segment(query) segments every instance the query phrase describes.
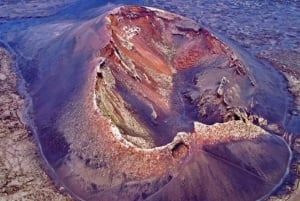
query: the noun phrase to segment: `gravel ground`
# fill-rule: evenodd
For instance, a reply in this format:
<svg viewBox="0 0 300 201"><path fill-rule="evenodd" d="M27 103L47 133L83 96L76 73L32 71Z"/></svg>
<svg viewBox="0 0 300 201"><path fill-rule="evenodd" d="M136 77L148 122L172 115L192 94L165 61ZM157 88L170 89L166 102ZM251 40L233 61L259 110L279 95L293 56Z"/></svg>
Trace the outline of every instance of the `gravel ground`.
<svg viewBox="0 0 300 201"><path fill-rule="evenodd" d="M45 200L66 201L71 200L69 197L64 195L56 189L54 185L43 170L37 147L30 132L26 128L21 119L24 102L22 98L17 94L16 85L17 80L16 75L12 70L13 64L7 51L1 48L0 49L0 201L40 201Z"/></svg>
<svg viewBox="0 0 300 201"><path fill-rule="evenodd" d="M44 0L1 0L0 3L0 23L9 20L19 19L29 17L44 17L53 15L60 11L63 7L70 3L77 1L75 0L50 0L52 1Z"/></svg>
<svg viewBox="0 0 300 201"><path fill-rule="evenodd" d="M258 56L267 60L273 64L273 66L283 73L287 80L289 84L289 91L294 95L295 99L296 107L292 114L290 115L294 116L298 116L300 109L300 62L299 57L300 59L300 53L293 51L282 51L278 52L268 53L263 53ZM293 153L293 158L292 163L290 169L290 173L282 186L278 190L275 195L270 198L271 201L279 201L283 200L292 201L300 201L300 138L299 133L294 139L290 138L290 142ZM287 141L289 141L288 136L286 136ZM294 125L299 127L299 124Z"/></svg>

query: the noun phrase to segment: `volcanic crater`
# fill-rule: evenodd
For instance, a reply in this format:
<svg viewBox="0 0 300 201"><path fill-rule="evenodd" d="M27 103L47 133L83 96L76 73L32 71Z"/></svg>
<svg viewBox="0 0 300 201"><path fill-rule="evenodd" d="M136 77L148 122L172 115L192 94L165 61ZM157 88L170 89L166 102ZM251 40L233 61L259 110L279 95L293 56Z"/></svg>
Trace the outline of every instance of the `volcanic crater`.
<svg viewBox="0 0 300 201"><path fill-rule="evenodd" d="M108 117L118 127L125 138L141 147L151 147L160 146L172 141L175 135L180 131L193 132L193 122L197 121L207 124L237 119L242 120L247 120L247 113L252 109L253 93L257 87L251 74L233 52L224 44L204 29L200 28L195 22L166 13L160 13L153 10L137 7L122 8L116 13L107 15L107 31L111 40L109 44L99 51L99 61L97 69L96 97L98 106L102 115Z"/></svg>
<svg viewBox="0 0 300 201"><path fill-rule="evenodd" d="M289 103L289 95L282 81L283 77L270 67L256 60L236 46L223 42L217 36L191 20L171 13L153 8L133 6L121 6L93 19L81 22L64 30L53 30L53 36L48 43L36 48L38 52L32 64L38 69L49 69L28 81L29 93L32 98L32 111L36 134L50 173L75 199L82 200L188 200L253 200L264 199L280 185L288 172L291 159L291 150L284 140L273 133L272 129L265 130L261 128L269 123L281 126ZM268 97L269 105L264 103Z"/></svg>

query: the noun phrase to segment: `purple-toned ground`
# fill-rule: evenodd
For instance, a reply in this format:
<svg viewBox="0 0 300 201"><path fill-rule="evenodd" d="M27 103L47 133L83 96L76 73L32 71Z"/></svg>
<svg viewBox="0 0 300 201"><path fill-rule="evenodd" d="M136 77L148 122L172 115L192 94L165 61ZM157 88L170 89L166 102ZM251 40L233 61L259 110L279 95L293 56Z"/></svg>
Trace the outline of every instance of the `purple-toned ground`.
<svg viewBox="0 0 300 201"><path fill-rule="evenodd" d="M53 182L49 178L44 171L43 167L44 163L40 159L40 154L36 143L35 143L33 135L28 130L22 121L22 115L24 108L24 100L17 94L17 78L15 72L14 63L10 54L1 47L0 50L0 151L0 201L29 201L48 200L67 201L72 199L63 193L63 191L56 189Z"/></svg>
<svg viewBox="0 0 300 201"><path fill-rule="evenodd" d="M298 122L300 102L299 59L299 38L300 32L296 13L299 9L299 1L289 1L285 4L280 1L276 1L272 5L247 1L243 3L232 1L224 1L212 6L213 2L186 1L181 5L181 1L144 1L149 5L172 11L192 18L210 27L215 31L233 39L253 54L266 59L278 70L282 72L288 81L288 89L294 96L295 105L289 111L288 120L289 118L288 128L292 131L300 130ZM27 131L21 120L20 110L23 106L23 102L16 93L16 78L11 69L11 63L7 51L1 50L0 87L1 92L0 107L1 111L0 122L1 153L0 158L0 200L68 200L71 199L59 193L44 172L41 163L41 159L37 152L37 148L32 136ZM0 1L0 20L5 26L5 22L35 17L55 16L60 10L66 8L70 1ZM270 200L288 199L295 201L299 199L299 191L296 190L299 183L300 166L298 162L300 158L300 141L295 135L291 138L288 131L283 133L279 131L291 145L294 156L290 175L276 194L271 196ZM15 26L13 30L0 32L0 41L11 44L15 39L15 33L19 29ZM276 124L271 124L267 129L275 131L279 129ZM57 34L69 25L69 21L62 21L63 27ZM23 49L20 44L15 49ZM284 20L284 16L288 18L288 23ZM43 26L37 29L41 33ZM27 58L31 55L21 55ZM290 12L292 15L284 15ZM82 146L78 144L73 146Z"/></svg>

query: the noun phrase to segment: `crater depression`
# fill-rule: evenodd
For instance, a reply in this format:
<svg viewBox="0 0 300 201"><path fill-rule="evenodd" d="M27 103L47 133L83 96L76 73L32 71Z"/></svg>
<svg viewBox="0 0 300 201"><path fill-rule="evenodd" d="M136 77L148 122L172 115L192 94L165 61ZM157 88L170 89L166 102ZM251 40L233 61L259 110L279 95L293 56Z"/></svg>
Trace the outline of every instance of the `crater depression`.
<svg viewBox="0 0 300 201"><path fill-rule="evenodd" d="M279 134L284 127L287 112L291 98L283 77L269 65L260 62L233 44L229 43L187 18L153 8L133 6L124 6L112 9L110 6L102 10L103 14L98 17L74 23L33 27L22 36L23 46L19 47L27 61L21 69L31 100L31 113L36 135L51 175L61 185L76 199L81 200L217 200L256 200L265 198L280 185L288 172L291 156L290 150L286 142L275 134ZM36 42L33 46L30 39L34 33ZM36 34L44 37L37 38Z"/></svg>

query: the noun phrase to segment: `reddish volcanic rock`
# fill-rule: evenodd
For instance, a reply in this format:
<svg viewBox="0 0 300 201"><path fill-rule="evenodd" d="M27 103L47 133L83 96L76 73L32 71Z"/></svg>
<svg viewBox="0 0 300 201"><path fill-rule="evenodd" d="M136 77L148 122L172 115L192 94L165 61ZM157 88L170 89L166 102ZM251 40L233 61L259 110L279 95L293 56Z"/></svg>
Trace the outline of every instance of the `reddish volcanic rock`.
<svg viewBox="0 0 300 201"><path fill-rule="evenodd" d="M188 200L255 200L266 197L281 183L287 172L291 157L290 150L284 140L263 130L249 121L250 115L260 113L267 119L271 116L270 121L282 121L279 111L285 109L285 100L275 101L269 104L282 107L270 114L261 107L264 96L275 97L272 84L266 85L261 84L274 79L274 75L265 75L260 63L251 60L251 64L247 63L227 45L189 19L157 9L133 6L123 6L110 11L104 15L71 28L55 38L45 48L41 48L36 59L38 67L51 66L51 70L29 83L29 92L32 97L34 118L37 136L41 145L41 149L54 177L77 199L90 200Z"/></svg>

